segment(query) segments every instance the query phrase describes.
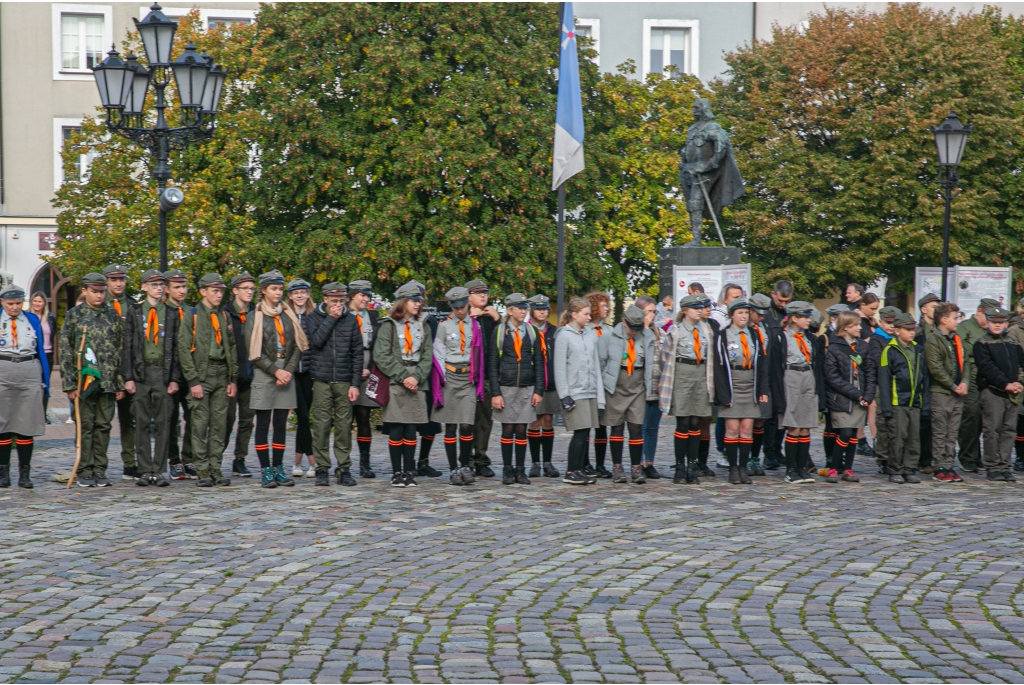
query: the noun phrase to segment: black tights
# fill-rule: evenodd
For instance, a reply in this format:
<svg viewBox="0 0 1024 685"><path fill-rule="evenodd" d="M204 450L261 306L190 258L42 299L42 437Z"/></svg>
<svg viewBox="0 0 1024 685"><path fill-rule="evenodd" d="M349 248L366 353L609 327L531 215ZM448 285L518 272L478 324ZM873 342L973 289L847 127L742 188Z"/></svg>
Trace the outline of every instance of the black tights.
<svg viewBox="0 0 1024 685"><path fill-rule="evenodd" d="M613 465L622 465L624 436L626 427L628 426L629 436L629 453L631 465L636 466L641 465L643 449L642 424L632 423L628 423L611 427L610 442L610 450Z"/></svg>
<svg viewBox="0 0 1024 685"><path fill-rule="evenodd" d="M835 438L835 446L832 452L831 468L836 470L840 474L846 470L852 470L853 463L858 445L857 428L839 428Z"/></svg>
<svg viewBox="0 0 1024 685"><path fill-rule="evenodd" d="M416 437L416 424L390 423L389 441L388 442L393 474L405 472L413 473L416 469L415 456L417 442Z"/></svg>
<svg viewBox="0 0 1024 685"><path fill-rule="evenodd" d="M677 466L682 466L688 462L691 467L696 466L699 456L701 436L701 417L691 416L679 416L677 420L677 425L674 437L675 462Z"/></svg>
<svg viewBox="0 0 1024 685"><path fill-rule="evenodd" d="M605 459L608 442L608 434L606 425L595 428L594 439L595 465L598 468L604 468ZM585 463L589 463L589 450L585 455Z"/></svg>
<svg viewBox="0 0 1024 685"><path fill-rule="evenodd" d="M503 422L500 442L504 468L511 468L513 464L513 452L515 457L515 468L525 468L525 460L527 448L527 424L523 423L512 424Z"/></svg>
<svg viewBox="0 0 1024 685"><path fill-rule="evenodd" d="M14 433L0 434L0 466L9 466L12 452L12 447L16 446L16 450L18 455L19 465L23 467L30 464L34 446L34 439L30 436L26 436Z"/></svg>
<svg viewBox="0 0 1024 685"><path fill-rule="evenodd" d="M446 424L444 443L450 469L453 473L460 466L468 468L473 446L473 424ZM458 451L458 460L456 457Z"/></svg>
<svg viewBox="0 0 1024 685"><path fill-rule="evenodd" d="M255 449L262 469L272 465L276 467L283 464L289 409L256 410L255 443ZM273 440L272 445L267 443L271 425L273 425ZM273 447L273 462L270 458L270 447Z"/></svg>
<svg viewBox="0 0 1024 685"><path fill-rule="evenodd" d="M357 429L357 441L359 453L361 457L369 458L372 439L370 420L371 407L362 406L354 406L352 407Z"/></svg>
<svg viewBox="0 0 1024 685"><path fill-rule="evenodd" d="M570 473L583 470L585 457L589 440L589 429L579 429L574 431L568 450L568 456L567 471Z"/></svg>

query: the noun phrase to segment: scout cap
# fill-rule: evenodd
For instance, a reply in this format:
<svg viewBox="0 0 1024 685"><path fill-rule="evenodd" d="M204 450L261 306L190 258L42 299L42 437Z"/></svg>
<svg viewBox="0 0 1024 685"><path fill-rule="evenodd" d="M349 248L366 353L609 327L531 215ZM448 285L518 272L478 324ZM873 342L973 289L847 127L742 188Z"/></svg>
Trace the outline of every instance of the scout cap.
<svg viewBox="0 0 1024 685"><path fill-rule="evenodd" d="M225 285L220 275L215 273L206 273L199 281L199 288L224 288Z"/></svg>
<svg viewBox="0 0 1024 685"><path fill-rule="evenodd" d="M464 286L471 294L480 293L488 293L489 289L484 281L479 279L475 279L467 282Z"/></svg>
<svg viewBox="0 0 1024 685"><path fill-rule="evenodd" d="M232 278L230 284L233 289L240 286L244 283L255 283L254 277L246 271L244 271Z"/></svg>
<svg viewBox="0 0 1024 685"><path fill-rule="evenodd" d="M1009 323L1014 324L1019 324L1024 323L1020 314L1015 314L1009 318Z"/></svg>
<svg viewBox="0 0 1024 685"><path fill-rule="evenodd" d="M623 314L623 322L630 328L635 330L644 328L644 311L635 305L631 305Z"/></svg>
<svg viewBox="0 0 1024 685"><path fill-rule="evenodd" d="M804 301L795 301L786 305L785 311L788 316L797 316L812 317L814 307L809 303Z"/></svg>
<svg viewBox="0 0 1024 685"><path fill-rule="evenodd" d="M907 313L901 313L895 317L894 324L895 327L908 328L914 328L917 326L917 322L911 314Z"/></svg>
<svg viewBox="0 0 1024 685"><path fill-rule="evenodd" d="M110 264L102 269L102 275L107 278L126 278L127 274L127 269L124 265L116 264Z"/></svg>
<svg viewBox="0 0 1024 685"><path fill-rule="evenodd" d="M727 308L728 313L731 314L738 309L748 309L752 308L746 298L741 297L733 299L728 305Z"/></svg>
<svg viewBox="0 0 1024 685"><path fill-rule="evenodd" d="M838 317L841 313L849 311L848 307L842 304L836 304L831 306L826 309L826 313L831 317Z"/></svg>
<svg viewBox="0 0 1024 685"><path fill-rule="evenodd" d="M105 290L107 286L106 283L106 277L102 274L94 272L84 275L82 282L83 286L98 290Z"/></svg>
<svg viewBox="0 0 1024 685"><path fill-rule="evenodd" d="M750 308L762 315L767 315L770 307L771 307L771 301L769 297L763 294L758 293L751 296L749 300Z"/></svg>
<svg viewBox="0 0 1024 685"><path fill-rule="evenodd" d="M356 280L348 283L348 290L364 294L368 296L372 296L372 286L368 280Z"/></svg>
<svg viewBox="0 0 1024 685"><path fill-rule="evenodd" d="M680 309L692 308L693 309L702 309L703 305L696 295L687 295L680 299L679 304Z"/></svg>
<svg viewBox="0 0 1024 685"><path fill-rule="evenodd" d="M338 282L331 282L324 285L321 290L323 297L332 296L341 296L347 294L347 287L345 284ZM291 284L289 284L289 290L292 290Z"/></svg>
<svg viewBox="0 0 1024 685"><path fill-rule="evenodd" d="M445 295L446 299L453 308L466 306L468 303L469 291L464 287L452 287Z"/></svg>
<svg viewBox="0 0 1024 685"><path fill-rule="evenodd" d="M994 307L988 309L985 313L987 320L993 322L1004 322L1008 320L1011 314L1008 310L998 307Z"/></svg>
<svg viewBox="0 0 1024 685"><path fill-rule="evenodd" d="M399 287L395 294L396 299L406 299L422 300L423 296L417 286L414 283L410 282Z"/></svg>
<svg viewBox="0 0 1024 685"><path fill-rule="evenodd" d="M166 271L163 275L165 282L179 282L177 283L187 282L187 278L184 272L179 269L173 269Z"/></svg>
<svg viewBox="0 0 1024 685"><path fill-rule="evenodd" d="M550 309L550 299L546 296L542 294L538 294L528 299L530 308L534 310Z"/></svg>
<svg viewBox="0 0 1024 685"><path fill-rule="evenodd" d="M25 299L25 292L23 288L12 284L0 289L0 299Z"/></svg>
<svg viewBox="0 0 1024 685"><path fill-rule="evenodd" d="M927 304L931 302L939 302L942 300L938 296L933 293L929 293L921 297L918 301L918 308L920 308Z"/></svg>
<svg viewBox="0 0 1024 685"><path fill-rule="evenodd" d="M991 308L998 308L1001 306L997 300L990 298L984 298L980 300L979 307L984 309Z"/></svg>
<svg viewBox="0 0 1024 685"><path fill-rule="evenodd" d="M259 278L259 283L260 287L271 285L284 285L285 280L283 275L280 271L275 269L260 275Z"/></svg>
<svg viewBox="0 0 1024 685"><path fill-rule="evenodd" d="M525 295L521 293L512 293L505 298L504 303L506 307L511 307L528 308L529 303Z"/></svg>
<svg viewBox="0 0 1024 685"><path fill-rule="evenodd" d="M879 310L878 314L880 319L885 321L891 323L901 314L903 313L899 308L892 306L886 306Z"/></svg>
<svg viewBox="0 0 1024 685"><path fill-rule="evenodd" d="M811 326L814 330L820 328L823 323L825 319L825 315L818 310L815 306L812 311L811 320Z"/></svg>
<svg viewBox="0 0 1024 685"><path fill-rule="evenodd" d="M304 289L309 290L311 287L310 283L302 279L297 278L289 282L287 288L288 292L296 290Z"/></svg>
<svg viewBox="0 0 1024 685"><path fill-rule="evenodd" d="M709 308L713 305L710 297L704 293L698 293L692 296L699 302L699 308Z"/></svg>
<svg viewBox="0 0 1024 685"><path fill-rule="evenodd" d="M413 280L409 282L419 289L421 295L425 295L426 291L426 286L422 283L416 280Z"/></svg>
<svg viewBox="0 0 1024 685"><path fill-rule="evenodd" d="M163 274L158 269L150 269L143 273L141 281L143 284L150 283L158 283L163 284L164 280Z"/></svg>

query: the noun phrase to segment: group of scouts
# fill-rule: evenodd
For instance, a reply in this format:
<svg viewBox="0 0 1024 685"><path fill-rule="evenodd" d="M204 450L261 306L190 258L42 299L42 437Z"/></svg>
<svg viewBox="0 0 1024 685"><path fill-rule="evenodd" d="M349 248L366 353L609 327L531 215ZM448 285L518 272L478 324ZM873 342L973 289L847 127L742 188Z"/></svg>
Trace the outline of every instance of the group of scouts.
<svg viewBox="0 0 1024 685"><path fill-rule="evenodd" d="M140 302L126 298L126 268L114 264L84 277L82 302L67 313L60 335L60 374L80 428L78 482L81 487L109 487L107 451L115 410L121 423L125 477L140 486L169 486L169 480L195 478L199 487L228 486L220 464L237 420L232 475L251 477L245 461L252 432L264 489L296 484L283 463L289 412L305 413L309 447L317 486L330 486L332 429L337 483L351 487L352 422L356 423L360 478L372 478L370 411L381 407L395 487L415 487L417 476L442 476L428 461L434 436L442 432L452 485L464 486L495 475L486 452L492 425L501 424L502 483L527 485L542 474L576 486L603 479L638 484L661 477L653 463L661 416L675 417L673 482L681 485L717 475L707 466L712 424L722 423L729 483L740 485L784 463L787 483L815 482L809 434L825 413L825 467L816 472L828 482L858 482L852 466L871 410L875 413L875 457L892 483L916 483L921 469L943 482L962 482L954 467L958 435L963 467L971 471L961 417L980 416L985 435L983 461L989 480L1014 481L1009 457L1020 432L1024 326L1007 333L1010 313L986 299L963 324L957 307L932 295L921 300L922 323L892 307L878 308L877 301L828 308L829 321L808 302L793 301L793 284L779 280L771 293L745 297L739 286L727 286L717 305L694 283L673 318L655 326L656 302L645 295L626 309L619 324L607 326L609 298L603 292L569 300L557 326L549 324L549 298L514 293L504 298L504 317L490 304L487 284L477 279L444 294L452 313L443 320L424 307L425 287L414 280L398 288L388 317L370 308L370 282L326 283L320 304L309 301L310 283L272 270L256 278L244 272L227 283L216 273L199 279L199 302L187 307L188 282L183 272L150 270L142 275ZM25 292L12 285L0 292L0 487L9 487L11 449L19 454L19 486L29 488L33 437L44 433L44 399L49 393L49 372L38 315L23 310ZM561 414L571 437L564 475L552 465L554 414ZM176 436L180 409L187 427L180 453ZM929 442L934 465L922 463L922 438Z"/></svg>

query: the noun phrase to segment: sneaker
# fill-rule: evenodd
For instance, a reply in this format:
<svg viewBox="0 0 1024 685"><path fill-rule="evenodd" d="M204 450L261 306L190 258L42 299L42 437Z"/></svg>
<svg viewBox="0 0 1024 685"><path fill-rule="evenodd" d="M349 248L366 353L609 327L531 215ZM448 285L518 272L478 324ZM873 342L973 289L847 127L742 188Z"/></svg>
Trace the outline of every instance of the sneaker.
<svg viewBox="0 0 1024 685"><path fill-rule="evenodd" d="M583 472L583 475L586 479L586 484L594 484L598 481L596 475L590 474Z"/></svg>
<svg viewBox="0 0 1024 685"><path fill-rule="evenodd" d="M459 469L455 469L450 472L449 484L455 486L463 486L464 484L462 476L462 471Z"/></svg>
<svg viewBox="0 0 1024 685"><path fill-rule="evenodd" d="M799 470L800 474L802 477L801 483L813 483L817 482L813 474L813 471L805 471Z"/></svg>
<svg viewBox="0 0 1024 685"><path fill-rule="evenodd" d="M514 468L506 466L502 470L502 485L512 485L516 483Z"/></svg>
<svg viewBox="0 0 1024 685"><path fill-rule="evenodd" d="M609 479L613 478L613 474L610 472L602 465L595 468L590 471L585 471L588 476L594 477L602 479Z"/></svg>
<svg viewBox="0 0 1024 685"><path fill-rule="evenodd" d="M857 483L860 482L859 479L851 469L848 469L843 472L842 476L842 480L845 482Z"/></svg>
<svg viewBox="0 0 1024 685"><path fill-rule="evenodd" d="M404 475L400 472L394 474L391 480L391 487L398 487L402 488L406 487L405 484Z"/></svg>
<svg viewBox="0 0 1024 685"><path fill-rule="evenodd" d="M417 487L418 485L414 478L415 473L411 472L406 472L403 479L406 487Z"/></svg>
<svg viewBox="0 0 1024 685"><path fill-rule="evenodd" d="M515 480L517 484L530 485L531 483L527 475L526 471L524 467L517 467L515 470Z"/></svg>
<svg viewBox="0 0 1024 685"><path fill-rule="evenodd" d="M150 484L150 479L148 475L143 475L138 477L135 481L136 486L145 487Z"/></svg>
<svg viewBox="0 0 1024 685"><path fill-rule="evenodd" d="M802 476L798 471L794 470L789 470L786 474L784 480L786 483L793 484L798 484L803 482Z"/></svg>
<svg viewBox="0 0 1024 685"><path fill-rule="evenodd" d="M726 457L720 453L717 461L716 462L716 466L723 468L728 468L730 465L728 461L727 457Z"/></svg>
<svg viewBox="0 0 1024 685"><path fill-rule="evenodd" d="M287 476L285 466L282 464L274 467L274 477L279 486L286 486L290 487L295 485L295 481Z"/></svg>
<svg viewBox="0 0 1024 685"><path fill-rule="evenodd" d="M1017 479L1013 475L1012 471L1005 471L1002 473L1004 482L1016 482Z"/></svg>
<svg viewBox="0 0 1024 685"><path fill-rule="evenodd" d="M653 463L647 465L643 468L646 479L651 480L656 480L662 478L661 474L657 471Z"/></svg>
<svg viewBox="0 0 1024 685"><path fill-rule="evenodd" d="M476 479L472 469L468 467L464 467L460 469L463 485L469 485L475 483Z"/></svg>
<svg viewBox="0 0 1024 685"><path fill-rule="evenodd" d="M310 478L314 478L316 475L316 470L315 466L310 466L306 472L304 477Z"/></svg>
<svg viewBox="0 0 1024 685"><path fill-rule="evenodd" d="M187 479L183 466L180 464L171 464L169 470L170 476L170 480L183 480Z"/></svg>
<svg viewBox="0 0 1024 685"><path fill-rule="evenodd" d="M233 467L233 476L251 478L253 473L246 467L244 458L239 458L234 460Z"/></svg>
<svg viewBox="0 0 1024 685"><path fill-rule="evenodd" d="M184 471L186 475L189 479L197 479L198 475L197 471L195 467L192 463L184 463Z"/></svg>
<svg viewBox="0 0 1024 685"><path fill-rule="evenodd" d="M112 482L106 477L105 471L99 471L93 473L93 479L97 487L108 487L112 486Z"/></svg>
<svg viewBox="0 0 1024 685"><path fill-rule="evenodd" d="M595 476L597 472L592 465L587 463L582 470L582 473L589 478Z"/></svg>
<svg viewBox="0 0 1024 685"><path fill-rule="evenodd" d="M633 484L645 484L646 480L645 469L640 465L636 465L631 468L631 480Z"/></svg>
<svg viewBox="0 0 1024 685"><path fill-rule="evenodd" d="M1013 464L1013 470L1019 472L1024 471L1024 461L1016 460Z"/></svg>
<svg viewBox="0 0 1024 685"><path fill-rule="evenodd" d="M962 477L953 469L950 469L946 472L949 478L949 482L956 483L960 483L964 482Z"/></svg>
<svg viewBox="0 0 1024 685"><path fill-rule="evenodd" d="M626 483L627 481L623 467L620 463L616 465L614 465L613 470L611 477L613 483Z"/></svg>
<svg viewBox="0 0 1024 685"><path fill-rule="evenodd" d="M543 462L543 473L544 477L548 477L557 478L561 475L559 471L549 462Z"/></svg>
<svg viewBox="0 0 1024 685"><path fill-rule="evenodd" d="M337 477L338 482L343 486L349 487L357 485L357 482L352 475L349 468L342 468Z"/></svg>
<svg viewBox="0 0 1024 685"><path fill-rule="evenodd" d="M910 484L918 484L922 481L914 474L912 473L910 474L905 474L903 477L905 483Z"/></svg>
<svg viewBox="0 0 1024 685"><path fill-rule="evenodd" d="M778 469L781 465L778 461L766 457L763 462L763 466L764 470L768 471L769 470L773 471Z"/></svg>
<svg viewBox="0 0 1024 685"><path fill-rule="evenodd" d="M213 477L214 484L219 487L226 487L231 485L230 479L225 477L221 474L215 474Z"/></svg>
<svg viewBox="0 0 1024 685"><path fill-rule="evenodd" d="M134 466L129 467L125 466L123 470L122 480L136 480L139 476L138 468Z"/></svg>
<svg viewBox="0 0 1024 685"><path fill-rule="evenodd" d="M304 472L302 468L301 464L294 466L292 473L292 478L301 478L304 476Z"/></svg>
<svg viewBox="0 0 1024 685"><path fill-rule="evenodd" d="M269 466L261 469L261 487L270 489L279 487L276 478L276 468Z"/></svg>
<svg viewBox="0 0 1024 685"><path fill-rule="evenodd" d="M169 481L161 474L157 474L155 477L151 475L151 484L160 487L166 487L170 486Z"/></svg>
<svg viewBox="0 0 1024 685"><path fill-rule="evenodd" d="M837 471L834 469L827 470L825 478L827 483L832 483L834 484L839 482L839 477ZM820 476L820 470L819 473Z"/></svg>
<svg viewBox="0 0 1024 685"><path fill-rule="evenodd" d="M566 472L562 479L562 482L573 485L585 485L588 483L586 476L579 472Z"/></svg>
<svg viewBox="0 0 1024 685"><path fill-rule="evenodd" d="M759 459L750 459L748 462L747 469L749 476L764 476L766 475L762 467Z"/></svg>
<svg viewBox="0 0 1024 685"><path fill-rule="evenodd" d="M531 466L529 471L528 476L532 478L537 478L541 476L541 467L539 462L533 462Z"/></svg>
<svg viewBox="0 0 1024 685"><path fill-rule="evenodd" d="M875 453L873 449L866 439L862 442L858 442L858 445L856 453L859 455L867 457L873 457Z"/></svg>
<svg viewBox="0 0 1024 685"><path fill-rule="evenodd" d="M442 473L430 465L428 461L420 461L417 466L416 475L433 478L441 477Z"/></svg>
<svg viewBox="0 0 1024 685"><path fill-rule="evenodd" d="M213 479L206 475L202 475L197 481L197 487L204 488L213 487L214 483Z"/></svg>
<svg viewBox="0 0 1024 685"><path fill-rule="evenodd" d="M96 484L92 474L87 472L84 472L76 478L79 487L87 488L92 487L96 487Z"/></svg>
<svg viewBox="0 0 1024 685"><path fill-rule="evenodd" d="M903 476L899 474L890 474L888 478L888 482L896 484L904 484L905 481Z"/></svg>
<svg viewBox="0 0 1024 685"><path fill-rule="evenodd" d="M945 469L939 469L933 474L932 479L941 482L951 482L951 478Z"/></svg>

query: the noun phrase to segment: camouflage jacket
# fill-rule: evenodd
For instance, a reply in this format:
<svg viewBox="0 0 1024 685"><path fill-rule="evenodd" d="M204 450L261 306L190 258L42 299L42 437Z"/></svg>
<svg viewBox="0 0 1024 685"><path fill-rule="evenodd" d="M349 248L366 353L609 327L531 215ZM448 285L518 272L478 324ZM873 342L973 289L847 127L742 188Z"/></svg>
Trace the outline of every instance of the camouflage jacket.
<svg viewBox="0 0 1024 685"><path fill-rule="evenodd" d="M60 336L60 366L63 391L68 392L77 389L77 353L83 332L87 328L88 341L97 356L97 365L102 376L101 387L104 392L114 393L124 390L123 362L124 340L124 324L112 307L105 305L95 309L84 303L70 310L65 317Z"/></svg>

